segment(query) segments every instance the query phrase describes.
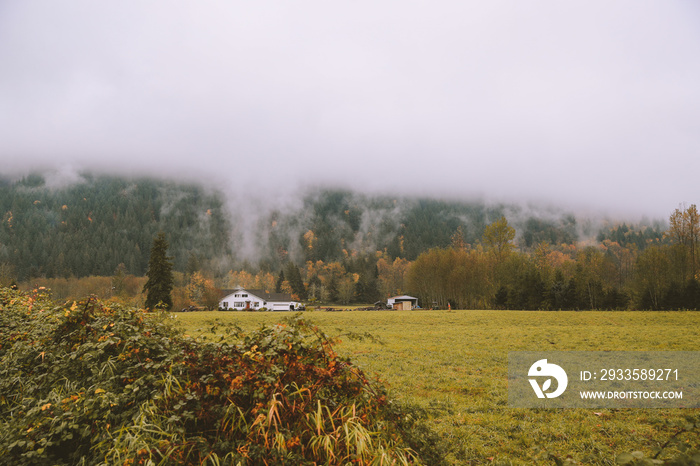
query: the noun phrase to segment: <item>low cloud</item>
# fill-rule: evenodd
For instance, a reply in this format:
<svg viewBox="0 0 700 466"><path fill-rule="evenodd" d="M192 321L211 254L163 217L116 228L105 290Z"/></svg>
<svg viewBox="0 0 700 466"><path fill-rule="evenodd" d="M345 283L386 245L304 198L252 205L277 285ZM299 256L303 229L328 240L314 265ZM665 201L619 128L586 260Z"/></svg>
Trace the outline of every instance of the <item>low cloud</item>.
<svg viewBox="0 0 700 466"><path fill-rule="evenodd" d="M666 216L680 202L696 202L695 182L700 165L700 87L700 35L695 23L699 9L691 3L587 2L450 2L432 5L409 2L330 4L310 2L252 4L128 3L111 4L76 1L58 4L5 3L0 6L0 57L4 69L0 85L0 150L5 174L49 167L57 170L57 183L70 182L72 171L84 170L196 180L226 192L232 205L257 213L261 204L284 206L292 193L312 187L347 187L366 192L544 203L606 211L616 215Z"/></svg>

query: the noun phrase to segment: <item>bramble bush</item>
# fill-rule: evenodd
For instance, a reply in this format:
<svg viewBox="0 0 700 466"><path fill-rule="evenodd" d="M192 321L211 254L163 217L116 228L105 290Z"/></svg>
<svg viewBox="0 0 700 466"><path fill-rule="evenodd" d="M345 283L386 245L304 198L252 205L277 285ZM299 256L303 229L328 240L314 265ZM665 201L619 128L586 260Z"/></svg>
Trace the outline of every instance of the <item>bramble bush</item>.
<svg viewBox="0 0 700 466"><path fill-rule="evenodd" d="M155 314L90 299L58 305L51 301L46 289L27 293L0 288L0 463L16 465L145 465L362 464L386 464L443 463L438 442L422 420L420 411L391 402L380 382L371 381L348 360L338 356L333 349L334 341L297 315L282 325L263 327L249 335L230 327L218 342L191 338L174 329L165 314Z"/></svg>

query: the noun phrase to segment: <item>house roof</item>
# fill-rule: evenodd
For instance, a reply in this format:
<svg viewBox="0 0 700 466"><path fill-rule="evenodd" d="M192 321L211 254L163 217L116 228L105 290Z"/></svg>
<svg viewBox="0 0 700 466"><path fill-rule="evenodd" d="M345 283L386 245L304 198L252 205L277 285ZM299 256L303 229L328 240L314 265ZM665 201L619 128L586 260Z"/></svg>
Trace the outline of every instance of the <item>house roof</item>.
<svg viewBox="0 0 700 466"><path fill-rule="evenodd" d="M388 298L389 299L398 300L396 299L411 300L417 300L417 298L415 297L410 296L406 295L402 295L400 296L396 296Z"/></svg>
<svg viewBox="0 0 700 466"><path fill-rule="evenodd" d="M270 302L291 302L292 298L290 294L284 293L268 293L263 290L255 289L247 289L240 288L236 289L228 289L222 290L222 298L230 295L236 293L244 292L255 296L265 301Z"/></svg>

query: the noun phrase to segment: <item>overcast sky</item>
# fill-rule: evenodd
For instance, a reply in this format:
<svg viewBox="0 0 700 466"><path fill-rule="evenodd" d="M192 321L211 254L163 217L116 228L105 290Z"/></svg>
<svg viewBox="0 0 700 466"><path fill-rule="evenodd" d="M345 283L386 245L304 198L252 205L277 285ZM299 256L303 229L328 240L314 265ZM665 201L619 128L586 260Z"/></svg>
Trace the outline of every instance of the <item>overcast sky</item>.
<svg viewBox="0 0 700 466"><path fill-rule="evenodd" d="M495 199L549 201L555 204L665 217L682 202L699 203L700 147L700 4L695 1L515 1L320 1L38 1L2 0L0 10L0 172L15 172L45 166L211 179L216 185L249 183L281 192L288 187L341 184L362 189Z"/></svg>

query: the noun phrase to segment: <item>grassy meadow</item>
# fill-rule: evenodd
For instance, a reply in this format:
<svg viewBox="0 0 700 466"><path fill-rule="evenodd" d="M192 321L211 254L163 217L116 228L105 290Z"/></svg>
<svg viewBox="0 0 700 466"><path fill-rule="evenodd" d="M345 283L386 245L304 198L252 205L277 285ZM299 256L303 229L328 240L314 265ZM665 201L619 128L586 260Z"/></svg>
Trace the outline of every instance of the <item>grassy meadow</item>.
<svg viewBox="0 0 700 466"><path fill-rule="evenodd" d="M348 332L369 333L382 341L342 339L336 350L349 357L368 374L374 374L387 383L394 398L417 404L429 410L431 426L444 438L449 460L455 464L566 464L567 458L580 464L615 464L617 455L623 452L642 451L646 457L654 457L666 443L658 458L670 457L685 449L700 450L700 442L696 431L679 435L670 443L686 416L699 416L698 410L636 409L514 409L507 406L507 355L509 351L571 350L584 351L618 350L639 351L700 350L700 312L592 312L488 311L457 310L453 311L356 311L336 312L308 311L303 315L331 336ZM211 322L234 323L247 330L263 324L280 322L290 313L199 312L174 314L177 322L192 336L210 333Z"/></svg>

